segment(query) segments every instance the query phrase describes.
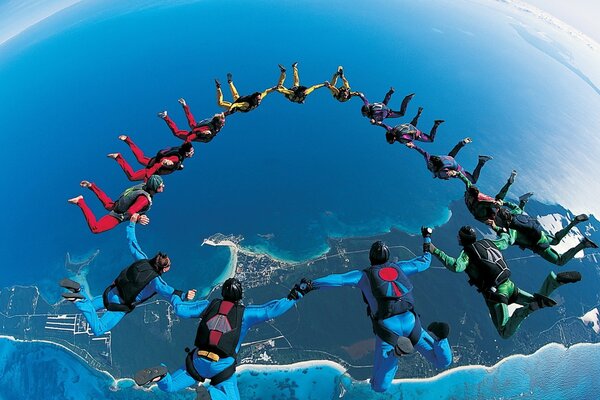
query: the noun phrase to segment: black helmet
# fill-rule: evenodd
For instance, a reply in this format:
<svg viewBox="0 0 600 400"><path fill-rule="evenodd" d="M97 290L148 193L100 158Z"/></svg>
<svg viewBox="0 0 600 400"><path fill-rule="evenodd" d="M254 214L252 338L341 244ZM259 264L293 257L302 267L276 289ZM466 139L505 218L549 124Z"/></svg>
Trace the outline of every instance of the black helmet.
<svg viewBox="0 0 600 400"><path fill-rule="evenodd" d="M473 243L477 240L477 235L475 230L470 226L466 225L466 226L461 227L458 233L459 238L460 240L460 244L463 246L467 246Z"/></svg>
<svg viewBox="0 0 600 400"><path fill-rule="evenodd" d="M373 243L370 249L369 256L370 261L371 265L379 265L383 264L387 262L389 258L389 249L386 244L382 241L378 241Z"/></svg>
<svg viewBox="0 0 600 400"><path fill-rule="evenodd" d="M438 171L442 169L443 168L443 164L442 159L438 156L433 155L435 156L430 156L429 163L431 165L431 169L434 171Z"/></svg>
<svg viewBox="0 0 600 400"><path fill-rule="evenodd" d="M185 154L190 152L193 148L193 146L191 142L186 142L180 146L178 150L178 152L181 156L185 156Z"/></svg>
<svg viewBox="0 0 600 400"><path fill-rule="evenodd" d="M363 105L361 108L361 112L363 116L367 116L369 113L369 107L367 105Z"/></svg>
<svg viewBox="0 0 600 400"><path fill-rule="evenodd" d="M221 293L224 300L235 302L241 300L242 296L242 284L238 279L234 278L228 278L223 284Z"/></svg>

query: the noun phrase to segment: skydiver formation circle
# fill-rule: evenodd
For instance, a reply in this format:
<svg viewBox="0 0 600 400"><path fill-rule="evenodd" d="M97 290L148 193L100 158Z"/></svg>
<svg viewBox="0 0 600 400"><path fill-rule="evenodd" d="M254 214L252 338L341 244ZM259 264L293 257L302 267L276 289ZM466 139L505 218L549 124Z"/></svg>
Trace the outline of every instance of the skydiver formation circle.
<svg viewBox="0 0 600 400"><path fill-rule="evenodd" d="M417 128L423 108L419 107L411 122L389 127L384 120L404 116L415 93L406 95L397 111L388 106L395 89L390 88L381 102L371 103L362 92L352 91L342 67L338 67L331 80L309 86L301 86L297 61L292 64L293 85L285 87L287 69L280 64L280 77L275 86L243 96L239 95L231 73L226 74L233 101L225 101L220 81L215 79L217 103L224 111L197 122L185 100L179 98L188 126L181 130L165 110L157 115L164 120L173 135L183 141L183 145L162 149L150 158L126 135L117 138L128 145L142 168L135 171L119 153L108 154L123 170L129 180L143 182L124 190L114 201L94 183L84 180L79 184L94 193L109 213L97 220L81 194L67 201L80 207L91 232L100 233L114 228L122 222L129 221L126 229L129 247L135 261L123 270L99 297L87 298L78 282L65 278L59 284L67 290L61 297L73 302L85 317L93 334L100 335L112 329L137 306L157 294L170 302L176 315L185 318L200 318L193 349L189 350L183 366L171 375L163 364L135 373L134 381L141 386L156 382L161 390L173 392L195 385L198 399L239 399L236 374L236 357L247 331L257 324L281 316L312 290L331 287L349 286L361 288L375 336L375 354L371 386L375 392L384 392L389 388L398 368L398 358L416 350L437 368L447 368L452 362L452 353L448 338L451 325L436 320L423 329L420 316L414 310L413 285L408 277L428 269L435 255L449 271L466 273L472 286L481 293L495 327L502 338L511 338L526 317L537 310L557 305L549 296L560 286L581 281L578 271L550 272L537 292L530 294L510 280L511 271L501 252L512 245L531 250L554 265L563 266L581 250L598 246L585 236L577 245L561 254L552 247L560 242L573 227L589 218L586 214L576 215L565 228L553 233L547 232L536 218L525 213L524 209L532 193L519 196L519 204L504 200L517 174L515 170L495 197L480 192L476 185L482 169L491 156L479 155L476 167L469 173L456 160L457 153L473 139L464 137L447 155L431 155L414 142L432 143L443 120L436 120L428 134ZM422 227L423 254L410 260L389 262L390 250L383 241L374 242L369 252L370 268L313 279L304 278L293 287L287 297L261 305L246 306L242 304L243 284L235 278L229 278L222 284L221 297L213 300L195 300L196 290L176 290L166 283L162 276L172 268L169 256L161 252L149 258L136 240L135 228L138 223L145 225L151 222L146 215L156 195L166 190L162 176L184 169L184 161L194 156L193 143L209 143L223 129L227 117L239 112L244 113L255 110L269 93L278 92L292 102L302 104L312 92L327 87L335 100L346 102L356 97L362 100L361 114L372 124L384 128L386 141L390 144L399 143L420 153L433 177L444 180L457 179L465 184L464 203L475 219L487 225L499 236L495 240L479 239L473 226L465 225L458 231L458 241L464 250L454 259L432 243L432 228ZM511 303L521 306L511 314L508 307ZM209 379L210 385L197 384ZM96 313L106 309L101 318Z"/></svg>

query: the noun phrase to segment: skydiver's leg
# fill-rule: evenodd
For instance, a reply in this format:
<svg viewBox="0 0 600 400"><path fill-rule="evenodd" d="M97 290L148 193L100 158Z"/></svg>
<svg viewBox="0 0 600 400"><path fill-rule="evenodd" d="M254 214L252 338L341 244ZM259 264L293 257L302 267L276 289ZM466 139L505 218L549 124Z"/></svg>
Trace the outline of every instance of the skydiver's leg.
<svg viewBox="0 0 600 400"><path fill-rule="evenodd" d="M223 95L220 83L219 84L217 80L216 83L216 90L217 102L218 106L219 106L228 110L232 107L232 103L227 101L224 101L223 96Z"/></svg>
<svg viewBox="0 0 600 400"><path fill-rule="evenodd" d="M185 140L187 139L188 131L182 130L180 130L171 118L167 115L162 118L166 123L172 132L174 136L178 137L180 139ZM217 92L217 97L219 100L219 95L220 89L218 89ZM222 101L222 92L220 95Z"/></svg>
<svg viewBox="0 0 600 400"><path fill-rule="evenodd" d="M438 126L443 122L445 121L441 120L436 120L429 134L425 134L425 133L419 130L418 131L416 135L419 141L426 142L434 142L437 131Z"/></svg>
<svg viewBox="0 0 600 400"><path fill-rule="evenodd" d="M277 85L277 87L283 87L286 77L286 71L284 67L280 65L280 74L279 79Z"/></svg>
<svg viewBox="0 0 600 400"><path fill-rule="evenodd" d="M348 81L345 76L346 75L341 75L341 78L343 82L343 86L347 89L350 90L350 86Z"/></svg>
<svg viewBox="0 0 600 400"><path fill-rule="evenodd" d="M196 126L196 122L194 117L188 105L187 104L183 104L182 106L187 120L188 122L189 127L192 129Z"/></svg>
<svg viewBox="0 0 600 400"><path fill-rule="evenodd" d="M390 89L386 94L383 101L383 104L387 105L391 98L394 92L394 90L395 89L391 88Z"/></svg>
<svg viewBox="0 0 600 400"><path fill-rule="evenodd" d="M516 171L513 170L505 185L504 185L495 197L496 200L503 200L506 196L510 187L514 182L514 180L517 174Z"/></svg>
<svg viewBox="0 0 600 400"><path fill-rule="evenodd" d="M423 109L423 107L419 107L417 113L411 121L410 124L416 127L417 127L418 123L418 121L422 113Z"/></svg>
<svg viewBox="0 0 600 400"><path fill-rule="evenodd" d="M233 99L234 102L240 97L236 88L232 80L229 80L228 82Z"/></svg>
<svg viewBox="0 0 600 400"><path fill-rule="evenodd" d="M339 91L335 86L337 82L338 76L338 72L336 71L333 76L328 87L334 97L335 97L338 95Z"/></svg>
<svg viewBox="0 0 600 400"><path fill-rule="evenodd" d="M549 247L542 252L538 253L541 257L550 262L559 266L562 266L568 263L579 252L587 247L588 247L585 240L582 240L575 246L568 250L562 254L560 254L555 250L553 248Z"/></svg>
<svg viewBox="0 0 600 400"><path fill-rule="evenodd" d="M128 137L125 140L125 142L130 148L139 163L144 166L147 166L150 161L150 158L144 155L143 151ZM167 116L166 115L165 119L169 117Z"/></svg>
<svg viewBox="0 0 600 400"><path fill-rule="evenodd" d="M215 386L209 386L208 391L211 397L211 400L239 400L240 398L237 382L237 378L235 374L230 377L230 378Z"/></svg>
<svg viewBox="0 0 600 400"><path fill-rule="evenodd" d="M81 311L88 323L94 335L99 336L109 331L117 325L126 314L125 312L106 311L100 319L96 311L98 304L98 297L102 302L102 296L97 296L92 300L87 299L74 302L76 307Z"/></svg>
<svg viewBox="0 0 600 400"><path fill-rule="evenodd" d="M472 184L475 184L476 182L474 179L473 175L469 172L463 169L462 171L461 171Z"/></svg>
<svg viewBox="0 0 600 400"><path fill-rule="evenodd" d="M464 140L460 140L452 149L448 154L448 156L455 158L456 156L459 152L466 144Z"/></svg>
<svg viewBox="0 0 600 400"><path fill-rule="evenodd" d="M472 178L471 180L474 185L478 180L480 175L480 173L482 168L488 160L485 156L480 156L478 160L478 164L477 165L473 171L472 175L471 173Z"/></svg>
<svg viewBox="0 0 600 400"><path fill-rule="evenodd" d="M409 103L414 96L415 94L413 93L408 95L403 99L401 106L400 111L391 111L389 115L388 114L388 118L395 118L404 116L406 112L407 107Z"/></svg>
<svg viewBox="0 0 600 400"><path fill-rule="evenodd" d="M586 220L587 220L587 215L585 219L584 220L581 216L578 216L572 220L566 227L560 230L553 235L554 236L551 242L550 243L551 245L555 245L559 243L569 232L572 228L574 228L577 224Z"/></svg>
<svg viewBox="0 0 600 400"><path fill-rule="evenodd" d="M93 183L92 182L90 187L89 185L89 188L98 198L102 203L105 209L109 210L109 211L113 209L114 207L114 203L111 198L106 195L98 186Z"/></svg>
<svg viewBox="0 0 600 400"><path fill-rule="evenodd" d="M308 95L314 91L315 90L325 86L324 84L318 84L310 87L305 90L305 94Z"/></svg>
<svg viewBox="0 0 600 400"><path fill-rule="evenodd" d="M452 363L452 352L447 338L440 340L436 340L426 331L422 328L420 339L414 347L422 355L432 364L437 368L446 368Z"/></svg>
<svg viewBox="0 0 600 400"><path fill-rule="evenodd" d="M515 310L511 317L507 305L502 303L497 303L489 301L486 301L492 321L500 336L505 339L511 337L517 330L522 322L532 311L527 304Z"/></svg>
<svg viewBox="0 0 600 400"><path fill-rule="evenodd" d="M132 167L131 167L121 155L122 154L117 154L115 159L117 162L119 164L130 181L134 181L143 180L147 179L147 169L141 169L137 171L133 171Z"/></svg>
<svg viewBox="0 0 600 400"><path fill-rule="evenodd" d="M293 86L296 87L300 86L300 82L297 64L297 62L296 61L293 65L292 63L293 73Z"/></svg>
<svg viewBox="0 0 600 400"><path fill-rule="evenodd" d="M371 387L376 392L384 392L389 389L389 388L398 368L398 360L395 355L393 347L376 336L373 373L371 380Z"/></svg>
<svg viewBox="0 0 600 400"><path fill-rule="evenodd" d="M183 389L193 385L197 383L187 372L184 365L172 374L168 373L164 378L157 382L157 385L160 390L167 392L176 392Z"/></svg>

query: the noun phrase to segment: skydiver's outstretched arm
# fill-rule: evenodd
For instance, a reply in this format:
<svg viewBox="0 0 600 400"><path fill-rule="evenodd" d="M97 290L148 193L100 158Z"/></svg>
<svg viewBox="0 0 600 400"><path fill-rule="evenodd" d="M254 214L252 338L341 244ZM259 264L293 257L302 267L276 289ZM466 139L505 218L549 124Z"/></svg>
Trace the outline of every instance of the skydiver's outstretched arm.
<svg viewBox="0 0 600 400"><path fill-rule="evenodd" d="M308 88L304 91L305 93L305 95L309 95L311 93L315 90L321 88L325 86L325 84L317 84Z"/></svg>
<svg viewBox="0 0 600 400"><path fill-rule="evenodd" d="M135 231L136 223L131 219L126 229L126 235L130 252L135 260L147 259L148 258L141 248L137 240Z"/></svg>
<svg viewBox="0 0 600 400"><path fill-rule="evenodd" d="M417 151L422 155L423 155L427 164L429 164L430 159L431 155L427 152L421 148L413 142L409 142L405 144L407 147L412 148Z"/></svg>
<svg viewBox="0 0 600 400"><path fill-rule="evenodd" d="M290 300L287 298L283 298L278 300L273 300L262 305L255 305L246 307L244 314L244 321L248 323L248 329L254 325L279 317L289 310L296 304L296 300Z"/></svg>
<svg viewBox="0 0 600 400"><path fill-rule="evenodd" d="M265 100L264 99L268 94L274 91L276 91L276 88L274 87L273 87L265 89L262 93L261 91L261 99Z"/></svg>
<svg viewBox="0 0 600 400"><path fill-rule="evenodd" d="M427 251L422 255L414 258L410 260L401 261L394 264L400 268L408 276L413 275L419 272L422 272L426 270L430 267L432 257L430 251ZM424 244L428 244L432 242L430 237L424 237Z"/></svg>
<svg viewBox="0 0 600 400"><path fill-rule="evenodd" d="M330 287L336 287L349 286L356 287L361 279L363 275L362 271L354 270L344 274L332 274L312 281L312 283L315 288Z"/></svg>
<svg viewBox="0 0 600 400"><path fill-rule="evenodd" d="M175 314L182 318L199 318L204 311L210 303L210 300L188 301L184 301L178 294L173 294L170 299L170 303L172 304Z"/></svg>
<svg viewBox="0 0 600 400"><path fill-rule="evenodd" d="M464 182L467 190L472 186L473 186L473 183L469 180L467 176L462 173L461 171L457 171L456 176Z"/></svg>
<svg viewBox="0 0 600 400"><path fill-rule="evenodd" d="M362 92L358 92L357 95L363 102L365 107L370 105L369 101Z"/></svg>
<svg viewBox="0 0 600 400"><path fill-rule="evenodd" d="M381 121L376 121L371 123L374 125L379 126L383 128L388 132L390 132L394 129L392 127L388 125Z"/></svg>

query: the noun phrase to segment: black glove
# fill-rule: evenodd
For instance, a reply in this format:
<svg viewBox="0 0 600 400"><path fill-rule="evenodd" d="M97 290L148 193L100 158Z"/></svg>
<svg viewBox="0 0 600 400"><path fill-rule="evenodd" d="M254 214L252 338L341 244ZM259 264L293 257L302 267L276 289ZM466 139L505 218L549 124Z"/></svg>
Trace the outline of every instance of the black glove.
<svg viewBox="0 0 600 400"><path fill-rule="evenodd" d="M431 237L432 233L433 233L433 229L429 227L423 226L422 228L421 226L421 231L422 235L424 238Z"/></svg>
<svg viewBox="0 0 600 400"><path fill-rule="evenodd" d="M426 253L432 253L431 248L431 243L424 243L423 246L423 252Z"/></svg>
<svg viewBox="0 0 600 400"><path fill-rule="evenodd" d="M313 286L312 281L302 278L300 284L296 284L290 291L287 297L290 300L297 300L301 297L299 295L305 296L309 292L315 289Z"/></svg>

